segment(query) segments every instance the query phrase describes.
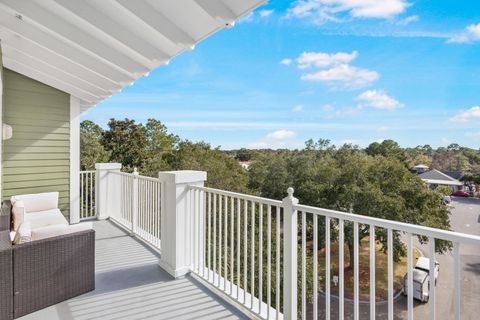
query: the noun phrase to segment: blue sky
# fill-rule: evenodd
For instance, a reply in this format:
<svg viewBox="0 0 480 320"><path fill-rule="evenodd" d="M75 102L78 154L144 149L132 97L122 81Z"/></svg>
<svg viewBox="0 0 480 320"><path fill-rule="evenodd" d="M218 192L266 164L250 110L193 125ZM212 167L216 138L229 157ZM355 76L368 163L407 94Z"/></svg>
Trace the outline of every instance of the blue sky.
<svg viewBox="0 0 480 320"><path fill-rule="evenodd" d="M110 118L131 118L143 123L149 118L156 118L166 124L170 132L194 141L205 141L222 149L247 148L302 148L306 139L326 138L336 144L351 143L365 146L374 141L393 138L403 146L430 144L435 147L455 142L474 148L480 148L480 1L410 0L321 0L287 1L273 0L240 20L231 30L223 30L196 46L195 50L176 57L168 66L162 67L87 112L83 117L105 126Z"/></svg>

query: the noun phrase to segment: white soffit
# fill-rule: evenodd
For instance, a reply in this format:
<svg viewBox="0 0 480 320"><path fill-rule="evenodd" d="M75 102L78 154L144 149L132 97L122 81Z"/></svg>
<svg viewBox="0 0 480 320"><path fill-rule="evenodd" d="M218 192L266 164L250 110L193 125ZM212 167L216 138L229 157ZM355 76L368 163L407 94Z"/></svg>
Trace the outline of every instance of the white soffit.
<svg viewBox="0 0 480 320"><path fill-rule="evenodd" d="M90 0L0 0L0 37L3 54L3 63L5 67L80 98L83 111L97 104L156 68L169 63L170 59L183 52L192 50L196 44L212 34L227 26L232 26L237 19L263 4L267 0Z"/></svg>

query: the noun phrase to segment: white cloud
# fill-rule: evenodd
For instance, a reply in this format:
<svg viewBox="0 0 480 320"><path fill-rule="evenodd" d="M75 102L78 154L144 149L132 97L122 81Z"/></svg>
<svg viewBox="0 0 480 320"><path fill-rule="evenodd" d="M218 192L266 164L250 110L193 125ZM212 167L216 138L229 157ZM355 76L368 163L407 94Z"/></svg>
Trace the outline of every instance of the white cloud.
<svg viewBox="0 0 480 320"><path fill-rule="evenodd" d="M453 122L458 122L462 123L463 122L467 122L473 120L480 120L480 106L475 106L467 110L461 112L456 115L452 118L449 120Z"/></svg>
<svg viewBox="0 0 480 320"><path fill-rule="evenodd" d="M360 107L369 107L377 109L393 110L404 107L399 101L387 95L385 92L377 90L367 90L358 96L357 99L361 101Z"/></svg>
<svg viewBox="0 0 480 320"><path fill-rule="evenodd" d="M238 23L248 23L253 21L254 19L254 12L251 12L242 17L238 20Z"/></svg>
<svg viewBox="0 0 480 320"><path fill-rule="evenodd" d="M468 132L464 135L467 137L476 138L480 139L480 131L476 132Z"/></svg>
<svg viewBox="0 0 480 320"><path fill-rule="evenodd" d="M358 54L357 50L351 53L339 52L332 54L320 52L304 52L296 59L298 67L301 69L303 69L314 66L315 67L321 68L347 63L349 63L357 58Z"/></svg>
<svg viewBox="0 0 480 320"><path fill-rule="evenodd" d="M265 138L275 140L281 140L294 138L296 137L296 133L294 131L288 130L278 130L268 134Z"/></svg>
<svg viewBox="0 0 480 320"><path fill-rule="evenodd" d="M304 110L304 106L302 105L297 105L292 108L292 112L299 113L299 112L303 112Z"/></svg>
<svg viewBox="0 0 480 320"><path fill-rule="evenodd" d="M271 15L272 13L273 15L274 10L260 10L259 13L260 16L263 17L267 17Z"/></svg>
<svg viewBox="0 0 480 320"><path fill-rule="evenodd" d="M451 37L448 41L448 42L453 43L469 43L477 41L480 41L480 23L476 24L473 24L467 27L466 28L464 32L455 35Z"/></svg>
<svg viewBox="0 0 480 320"><path fill-rule="evenodd" d="M405 26L411 24L411 23L419 21L419 16L417 15L412 15L398 21L396 24L401 26Z"/></svg>
<svg viewBox="0 0 480 320"><path fill-rule="evenodd" d="M307 81L319 81L326 82L332 85L341 84L348 88L359 88L367 86L371 84L375 81L379 79L379 75L377 72L366 69L354 67L347 64L342 64L326 70L322 70L317 72L312 73L308 73L301 76L301 79Z"/></svg>
<svg viewBox="0 0 480 320"><path fill-rule="evenodd" d="M286 58L284 60L283 58L280 62L280 64L287 65L287 66L291 64L292 63L292 59Z"/></svg>
<svg viewBox="0 0 480 320"><path fill-rule="evenodd" d="M334 106L330 104L326 104L322 107L322 111L323 111L328 113L334 111Z"/></svg>
<svg viewBox="0 0 480 320"><path fill-rule="evenodd" d="M294 131L283 129L282 130L278 130L270 133L265 136L257 141L249 144L249 147L254 148L270 148L274 149L292 147L297 142L293 139L298 135Z"/></svg>
<svg viewBox="0 0 480 320"><path fill-rule="evenodd" d="M300 0L295 2L293 6L287 11L287 17L302 18L309 18L313 23L320 24L329 21L341 21L343 16L349 16L355 18L373 18L388 19L403 13L410 4L404 0Z"/></svg>

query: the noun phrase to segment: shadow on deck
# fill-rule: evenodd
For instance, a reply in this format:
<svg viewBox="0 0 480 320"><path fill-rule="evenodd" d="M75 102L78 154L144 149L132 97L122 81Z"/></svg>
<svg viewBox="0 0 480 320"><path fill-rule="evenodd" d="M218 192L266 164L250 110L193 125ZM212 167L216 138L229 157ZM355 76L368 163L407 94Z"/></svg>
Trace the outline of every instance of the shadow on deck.
<svg viewBox="0 0 480 320"><path fill-rule="evenodd" d="M60 319L64 320L123 319L133 320L138 319L207 319L211 320L220 319L247 319L243 314L214 294L196 280L189 276L175 280L158 266L159 254L154 250L108 221L98 221L93 224L96 231L96 290L28 315L20 319L47 319L51 320Z"/></svg>

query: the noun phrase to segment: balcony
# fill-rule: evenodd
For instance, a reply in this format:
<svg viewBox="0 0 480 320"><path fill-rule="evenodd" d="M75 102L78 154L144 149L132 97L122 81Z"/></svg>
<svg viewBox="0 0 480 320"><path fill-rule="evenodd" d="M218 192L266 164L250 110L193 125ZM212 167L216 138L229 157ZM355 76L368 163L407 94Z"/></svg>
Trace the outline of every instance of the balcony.
<svg viewBox="0 0 480 320"><path fill-rule="evenodd" d="M26 319L48 318L53 319L134 319L138 318L213 319L248 318L271 319L414 319L461 319L473 317L472 308L476 298L467 282L478 283L478 252L480 237L330 210L300 205L289 188L287 198L279 201L204 187L206 173L197 171L161 172L158 178L143 177L137 173L123 173L119 164L98 164L96 172L82 173L82 219L96 218L102 220L95 222L97 251L96 272L97 287L95 291L30 315ZM434 273L434 260L441 261L439 285L427 287L428 303L420 303L413 299L413 247L420 247L430 259L430 274ZM377 274L375 250L369 250L368 293L362 295L360 266L359 255L359 231L368 229L367 246L371 249L375 247L377 237L384 236L387 240L386 274ZM399 295L394 286L394 262L392 245L396 236L407 246L407 296ZM347 288L345 268L334 267L346 262L345 246L339 245L338 257L332 258L332 245L346 243L350 230L354 240L353 288ZM452 252L443 255L435 254L435 240L452 241ZM376 292L376 278L387 278L387 296L382 298ZM323 240L326 254L320 258L318 240ZM325 273L319 271L320 262L324 261ZM423 236L424 244L418 243L417 236Z"/></svg>

